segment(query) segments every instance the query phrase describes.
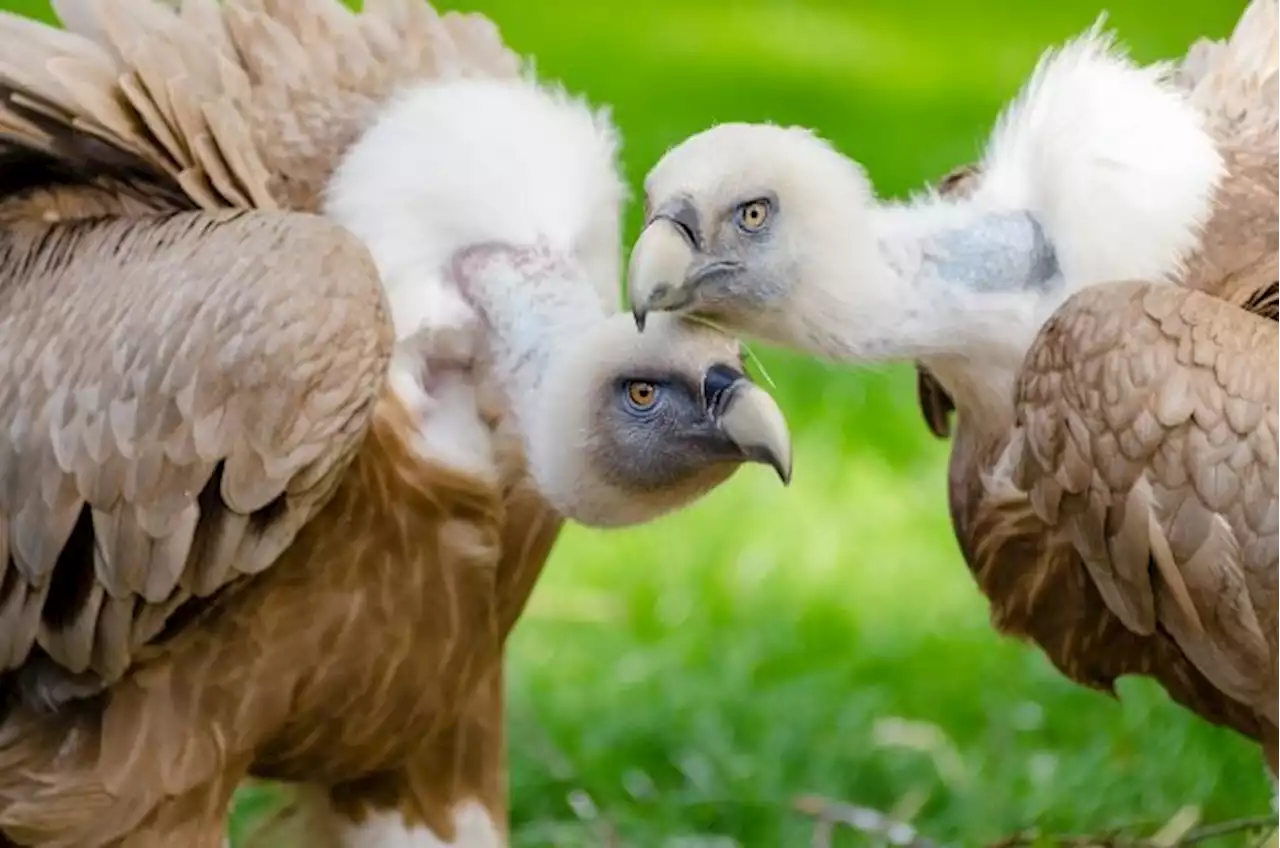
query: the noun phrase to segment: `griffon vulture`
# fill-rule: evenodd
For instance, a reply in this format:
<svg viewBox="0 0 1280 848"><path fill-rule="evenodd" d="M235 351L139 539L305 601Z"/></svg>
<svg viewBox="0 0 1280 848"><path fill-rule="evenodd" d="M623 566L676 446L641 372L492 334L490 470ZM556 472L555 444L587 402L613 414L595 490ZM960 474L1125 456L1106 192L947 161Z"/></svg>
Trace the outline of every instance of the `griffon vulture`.
<svg viewBox="0 0 1280 848"><path fill-rule="evenodd" d="M528 79L486 18L436 14L421 0L371 2L357 15L334 0L184 2L178 11L150 0L57 3L66 32L8 14L0 18L0 738L0 845L219 847L230 793L246 774L308 784L328 801L339 843L354 846L503 845L506 839L501 662L504 645L565 518L597 526L637 524L692 502L753 460L790 475L790 438L774 400L745 377L736 340L675 316L642 335L610 306L620 281L622 185L610 121L581 101Z"/></svg>
<svg viewBox="0 0 1280 848"><path fill-rule="evenodd" d="M944 433L951 402L957 415L949 484L951 515L960 546L1002 632L1033 640L1069 679L1109 693L1121 675L1154 676L1177 702L1262 744L1273 775L1277 764L1277 2L1253 0L1227 42L1200 41L1179 64L1135 67L1098 28L1046 57L997 124L978 167L955 174L947 191L899 203L877 202L862 169L806 130L759 125L721 125L693 137L668 152L646 178L651 217L631 256L630 297L639 323L652 310L705 312L729 328L838 361L916 360L926 367L924 401L932 424Z"/></svg>

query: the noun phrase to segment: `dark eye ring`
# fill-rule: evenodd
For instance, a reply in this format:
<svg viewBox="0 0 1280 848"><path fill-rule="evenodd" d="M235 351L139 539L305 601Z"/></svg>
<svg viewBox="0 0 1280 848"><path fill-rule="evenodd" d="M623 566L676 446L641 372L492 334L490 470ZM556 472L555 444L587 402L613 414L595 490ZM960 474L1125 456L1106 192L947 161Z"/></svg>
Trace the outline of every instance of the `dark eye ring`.
<svg viewBox="0 0 1280 848"><path fill-rule="evenodd" d="M653 408L657 401L659 393L659 387L654 383L642 380L631 380L626 383L626 398L629 405L635 410L644 412Z"/></svg>

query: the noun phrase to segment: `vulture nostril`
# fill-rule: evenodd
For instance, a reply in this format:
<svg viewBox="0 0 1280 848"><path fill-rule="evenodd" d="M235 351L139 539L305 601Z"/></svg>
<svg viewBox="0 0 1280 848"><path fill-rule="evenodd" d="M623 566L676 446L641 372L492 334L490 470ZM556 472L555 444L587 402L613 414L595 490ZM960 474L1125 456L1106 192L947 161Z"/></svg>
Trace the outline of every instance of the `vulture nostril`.
<svg viewBox="0 0 1280 848"><path fill-rule="evenodd" d="M685 222L676 218L671 218L670 221L675 226L689 246L695 248L697 247L697 239L692 228Z"/></svg>
<svg viewBox="0 0 1280 848"><path fill-rule="evenodd" d="M698 250L700 246L700 238L701 226L698 211L687 198L679 198L663 205L653 216L649 223L659 219L665 220L673 226L691 249Z"/></svg>
<svg viewBox="0 0 1280 848"><path fill-rule="evenodd" d="M728 366L718 364L711 367L704 376L703 392L706 403L708 409L719 411L719 406L725 397L725 393L736 383L744 378L744 374Z"/></svg>

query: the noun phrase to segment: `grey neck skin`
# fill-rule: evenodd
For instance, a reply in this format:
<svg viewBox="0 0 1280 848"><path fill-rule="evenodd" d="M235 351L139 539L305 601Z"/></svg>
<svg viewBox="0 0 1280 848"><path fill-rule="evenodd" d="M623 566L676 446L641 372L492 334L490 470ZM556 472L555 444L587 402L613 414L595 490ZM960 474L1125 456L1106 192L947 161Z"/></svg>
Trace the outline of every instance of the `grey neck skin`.
<svg viewBox="0 0 1280 848"><path fill-rule="evenodd" d="M886 214L875 248L883 263L881 290L892 293L898 325L887 329L896 335L883 341L885 358L918 360L930 368L953 396L962 412L1001 423L1010 419L1014 383L1024 357L1039 328L1060 297L1061 281L1055 253L1039 223L1027 212L981 212L961 205L917 210L897 208Z"/></svg>
<svg viewBox="0 0 1280 848"><path fill-rule="evenodd" d="M959 285L974 293L994 293L1016 291L1044 291L1059 273L1055 254L1038 222L1027 211L984 214L967 228L942 230L921 245L921 270L949 284Z"/></svg>

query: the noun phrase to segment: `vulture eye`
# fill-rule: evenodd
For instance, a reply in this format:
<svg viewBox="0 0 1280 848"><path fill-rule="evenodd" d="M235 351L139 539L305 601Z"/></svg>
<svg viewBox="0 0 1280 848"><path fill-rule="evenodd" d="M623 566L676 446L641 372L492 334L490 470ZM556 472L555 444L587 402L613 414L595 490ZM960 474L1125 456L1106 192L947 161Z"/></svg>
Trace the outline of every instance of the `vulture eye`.
<svg viewBox="0 0 1280 848"><path fill-rule="evenodd" d="M638 410L646 410L652 407L656 401L658 394L657 386L650 382L635 380L627 383L627 400L632 407Z"/></svg>
<svg viewBox="0 0 1280 848"><path fill-rule="evenodd" d="M749 233L755 233L762 229L768 220L771 209L769 200L761 198L741 204L738 208L736 216L737 226L742 230Z"/></svg>

